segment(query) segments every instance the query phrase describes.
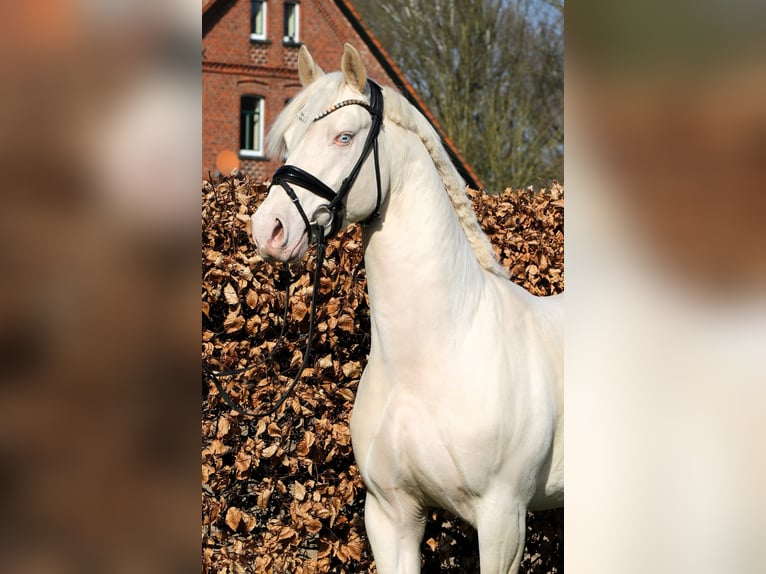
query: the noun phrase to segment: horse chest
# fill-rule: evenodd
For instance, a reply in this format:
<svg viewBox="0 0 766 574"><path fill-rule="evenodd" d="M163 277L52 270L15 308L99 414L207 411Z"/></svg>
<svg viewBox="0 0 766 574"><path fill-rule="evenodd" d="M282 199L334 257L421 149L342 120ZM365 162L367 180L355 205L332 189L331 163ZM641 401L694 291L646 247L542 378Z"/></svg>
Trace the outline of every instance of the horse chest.
<svg viewBox="0 0 766 574"><path fill-rule="evenodd" d="M355 454L361 473L367 487L379 496L390 499L397 498L404 494L426 505L441 506L469 519L473 514L473 503L478 493L484 490L491 477L499 446L481 442L482 429L477 425L463 425L458 416L444 416L445 410L405 393L390 393L386 397L360 392L355 406L351 429Z"/></svg>

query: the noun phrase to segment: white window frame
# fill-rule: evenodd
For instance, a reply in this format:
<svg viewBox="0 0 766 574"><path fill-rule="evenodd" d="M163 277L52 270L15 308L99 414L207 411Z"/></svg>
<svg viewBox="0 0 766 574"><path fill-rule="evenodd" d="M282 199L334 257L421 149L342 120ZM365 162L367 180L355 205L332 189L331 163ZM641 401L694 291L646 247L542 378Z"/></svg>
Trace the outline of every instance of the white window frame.
<svg viewBox="0 0 766 574"><path fill-rule="evenodd" d="M240 98L240 148L239 155L243 158L256 158L261 159L265 157L264 152L264 131L265 119L264 115L265 111L265 98L256 94L243 94ZM245 120L243 116L245 115L245 111L242 107L242 102L245 97L249 98L253 98L257 100L257 113L259 120L257 137L258 149L250 149L241 147L245 142L242 141L242 124Z"/></svg>
<svg viewBox="0 0 766 574"><path fill-rule="evenodd" d="M267 39L267 6L268 2L265 0L260 1L261 7L262 33L253 32L251 29L250 34L250 39L257 41L262 41ZM253 1L251 0L250 25L252 28L252 16L253 18L252 9Z"/></svg>
<svg viewBox="0 0 766 574"><path fill-rule="evenodd" d="M286 34L287 30L282 31L286 33L283 36L283 43L288 44L295 44L299 43L300 31L300 2L290 1L292 2L284 2L284 8L286 12L288 5L293 6L293 12L295 23L295 32L293 37ZM287 28L287 15L285 12L284 17L284 27Z"/></svg>

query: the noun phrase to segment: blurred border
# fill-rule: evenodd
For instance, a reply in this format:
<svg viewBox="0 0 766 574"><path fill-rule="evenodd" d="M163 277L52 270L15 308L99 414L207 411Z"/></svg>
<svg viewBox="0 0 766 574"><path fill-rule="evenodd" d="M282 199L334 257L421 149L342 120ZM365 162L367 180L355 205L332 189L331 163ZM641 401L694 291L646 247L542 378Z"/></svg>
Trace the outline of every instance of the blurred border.
<svg viewBox="0 0 766 574"><path fill-rule="evenodd" d="M54 0L17 3L2 8L0 39L4 56L0 65L0 163L4 180L0 221L0 370L0 572L195 572L199 567L199 203L201 140L200 7L184 2Z"/></svg>
<svg viewBox="0 0 766 574"><path fill-rule="evenodd" d="M200 7L182 2L151 2L59 0L5 6L0 40L6 56L0 64L0 163L4 180L0 224L0 350L2 374L0 381L0 570L11 572L144 572L193 571L199 568L199 297ZM653 3L589 1L566 7L567 349L567 454L566 565L572 572L763 572L766 565L764 467L760 438L763 434L764 262L763 188L766 140L763 8L756 3Z"/></svg>
<svg viewBox="0 0 766 574"><path fill-rule="evenodd" d="M566 567L572 572L765 572L766 554L762 542L766 524L765 468L760 439L764 433L764 350L766 346L766 227L763 222L766 194L766 97L764 5L706 1L698 2L580 2L566 6L566 177L568 194L566 239L567 303L566 379L567 443Z"/></svg>

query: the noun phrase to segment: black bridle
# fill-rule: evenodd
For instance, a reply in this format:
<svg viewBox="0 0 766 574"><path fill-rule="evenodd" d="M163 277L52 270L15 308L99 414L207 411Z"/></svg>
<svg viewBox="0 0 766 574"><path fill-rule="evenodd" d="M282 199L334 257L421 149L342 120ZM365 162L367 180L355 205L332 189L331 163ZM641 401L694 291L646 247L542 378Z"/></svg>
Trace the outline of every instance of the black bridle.
<svg viewBox="0 0 766 574"><path fill-rule="evenodd" d="M374 160L377 199L375 209L359 224L366 225L379 217L382 198L378 146L378 136L383 122L383 100L381 88L369 79L367 83L370 93L370 103L354 99L341 101L313 118L311 122L315 122L348 105L358 105L366 109L371 115L372 123L359 158L337 192L313 175L296 166L286 165L279 168L274 174L269 190L276 185L283 187L305 223L308 240L317 244L317 252L306 347L301 366L282 396L268 409L262 412L253 412L242 409L223 387L220 377L238 374L252 369L254 365L227 371L215 371L204 363L203 370L213 381L221 397L230 408L246 416L257 417L268 416L276 412L293 391L307 365L313 342L319 282L327 240L336 234L341 228L345 213L345 200L371 150ZM297 185L330 202L320 205L309 219L291 184ZM283 336L289 310L289 289L291 281L286 274L285 307L282 325L277 343L269 355L270 361Z"/></svg>
<svg viewBox="0 0 766 574"><path fill-rule="evenodd" d="M369 79L367 83L370 93L370 103L354 99L341 101L312 119L312 123L319 121L337 110L350 105L357 105L366 109L371 115L372 123L360 155L348 176L342 182L337 192L313 175L294 165L286 165L279 168L272 178L271 187L278 185L284 189L297 209L304 222L310 241L315 241L320 231L325 238L330 238L338 232L342 225L345 208L344 202L370 152L373 152L376 176L377 196L376 207L368 217L359 223L366 224L378 218L382 198L377 140L383 120L383 99L380 87ZM299 186L330 202L317 207L310 221L293 189L291 183Z"/></svg>

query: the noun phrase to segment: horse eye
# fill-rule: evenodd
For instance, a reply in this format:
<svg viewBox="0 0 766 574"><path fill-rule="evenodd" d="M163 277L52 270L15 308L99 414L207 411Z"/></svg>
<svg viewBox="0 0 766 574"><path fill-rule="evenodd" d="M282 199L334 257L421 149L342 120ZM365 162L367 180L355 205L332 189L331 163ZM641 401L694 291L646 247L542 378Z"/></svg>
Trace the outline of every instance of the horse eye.
<svg viewBox="0 0 766 574"><path fill-rule="evenodd" d="M339 145L346 145L350 144L353 138L353 134L348 132L344 132L335 137L335 142Z"/></svg>

